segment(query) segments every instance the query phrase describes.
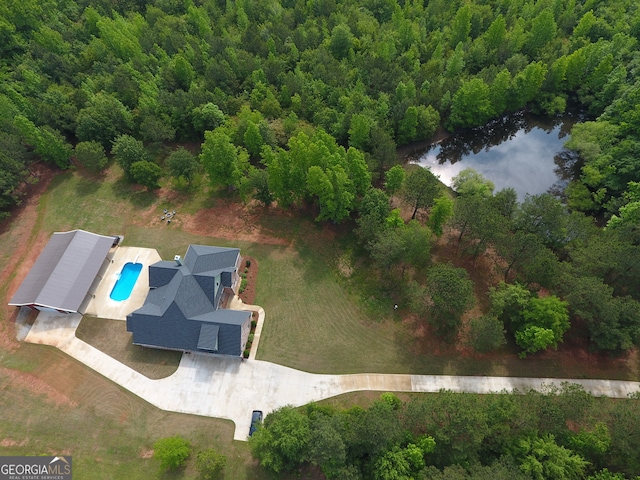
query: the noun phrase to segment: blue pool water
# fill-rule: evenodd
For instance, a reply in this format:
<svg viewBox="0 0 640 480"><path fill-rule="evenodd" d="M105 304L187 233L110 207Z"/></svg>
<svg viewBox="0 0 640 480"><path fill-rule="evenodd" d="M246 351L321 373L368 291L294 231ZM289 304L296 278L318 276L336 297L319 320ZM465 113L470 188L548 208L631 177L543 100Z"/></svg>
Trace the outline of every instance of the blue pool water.
<svg viewBox="0 0 640 480"><path fill-rule="evenodd" d="M142 263L136 263L128 262L123 267L119 278L111 291L110 298L117 301L122 301L128 299L142 269Z"/></svg>

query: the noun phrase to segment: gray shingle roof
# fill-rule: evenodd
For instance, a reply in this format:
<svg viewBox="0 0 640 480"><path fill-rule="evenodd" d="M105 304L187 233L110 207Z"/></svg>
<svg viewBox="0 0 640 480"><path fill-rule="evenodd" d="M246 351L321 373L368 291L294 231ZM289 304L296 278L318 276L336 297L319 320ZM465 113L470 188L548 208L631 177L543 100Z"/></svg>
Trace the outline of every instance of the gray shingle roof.
<svg viewBox="0 0 640 480"><path fill-rule="evenodd" d="M182 263L162 261L149 267L150 290L143 306L127 316L127 330L133 332L133 342L137 344L189 351L205 351L233 355L241 355L242 329L247 327L251 317L251 312L219 309L218 304L223 287L231 287L232 275L239 260L240 249L194 245L190 245ZM216 349L211 348L215 340Z"/></svg>
<svg viewBox="0 0 640 480"><path fill-rule="evenodd" d="M67 232L55 232L47 244L19 288L8 304L17 306L34 305L72 312L77 312L83 302L113 243L113 237L99 235L81 230L76 230Z"/></svg>
<svg viewBox="0 0 640 480"><path fill-rule="evenodd" d="M193 274L201 274L207 272L213 273L217 271L235 269L240 250L236 248L229 248L208 246L196 245L190 245L185 256L184 263Z"/></svg>

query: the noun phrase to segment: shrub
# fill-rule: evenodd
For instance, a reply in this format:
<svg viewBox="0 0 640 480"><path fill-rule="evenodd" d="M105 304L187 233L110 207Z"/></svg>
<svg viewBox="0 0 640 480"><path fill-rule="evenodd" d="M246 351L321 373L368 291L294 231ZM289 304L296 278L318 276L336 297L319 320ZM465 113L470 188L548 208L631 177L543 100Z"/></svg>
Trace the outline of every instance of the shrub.
<svg viewBox="0 0 640 480"><path fill-rule="evenodd" d="M213 449L207 449L198 453L196 459L196 467L200 475L200 478L204 480L214 480L222 478L224 467L226 466L227 458Z"/></svg>
<svg viewBox="0 0 640 480"><path fill-rule="evenodd" d="M191 452L191 447L187 440L179 436L174 436L158 440L154 445L154 451L153 456L160 461L160 467L163 471L175 469L184 465Z"/></svg>
<svg viewBox="0 0 640 480"><path fill-rule="evenodd" d="M257 322L256 320L252 320L251 323L251 328L254 329L257 327Z"/></svg>
<svg viewBox="0 0 640 480"><path fill-rule="evenodd" d="M252 333L250 333L248 337L248 342L251 343L254 341L254 334Z"/></svg>
<svg viewBox="0 0 640 480"><path fill-rule="evenodd" d="M380 400L383 402L389 405L394 410L399 410L402 405L402 401L393 393L389 392L381 393Z"/></svg>
<svg viewBox="0 0 640 480"><path fill-rule="evenodd" d="M250 350L247 348L246 348L243 353L243 357L246 358L248 358L250 353Z"/></svg>
<svg viewBox="0 0 640 480"><path fill-rule="evenodd" d="M245 265L248 269L251 265L251 261L250 260L246 260Z"/></svg>

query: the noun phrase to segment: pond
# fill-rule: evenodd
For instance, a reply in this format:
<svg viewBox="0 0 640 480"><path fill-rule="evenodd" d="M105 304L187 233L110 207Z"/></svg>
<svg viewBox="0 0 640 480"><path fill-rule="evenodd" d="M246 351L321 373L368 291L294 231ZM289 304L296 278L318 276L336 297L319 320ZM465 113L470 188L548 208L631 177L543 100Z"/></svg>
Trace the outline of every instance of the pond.
<svg viewBox="0 0 640 480"><path fill-rule="evenodd" d="M472 168L494 183L496 192L504 188L511 187L515 189L521 202L527 194L535 195L547 192L560 193L575 174L576 156L563 147L577 118L568 116L555 119L542 119L521 112L495 120L484 126L472 129L448 137L437 143L422 149L415 150L408 155L409 160L431 169L446 185L451 186L453 177L466 168Z"/></svg>

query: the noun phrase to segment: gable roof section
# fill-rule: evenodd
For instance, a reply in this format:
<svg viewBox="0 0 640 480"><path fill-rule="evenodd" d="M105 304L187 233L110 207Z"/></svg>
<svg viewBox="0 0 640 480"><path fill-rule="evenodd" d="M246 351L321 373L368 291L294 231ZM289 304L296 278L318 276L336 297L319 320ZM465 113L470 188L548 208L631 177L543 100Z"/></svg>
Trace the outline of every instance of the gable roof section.
<svg viewBox="0 0 640 480"><path fill-rule="evenodd" d="M99 235L81 230L54 233L29 272L19 288L10 301L9 305L19 306L32 305L71 312L78 312L113 243L113 237Z"/></svg>
<svg viewBox="0 0 640 480"><path fill-rule="evenodd" d="M161 261L154 264L149 267L149 288L155 288L166 285L173 277L177 271L175 262Z"/></svg>
<svg viewBox="0 0 640 480"><path fill-rule="evenodd" d="M189 271L194 275L203 274L217 275L222 271L231 271L235 270L240 252L238 248L230 248L210 246L194 245L190 245L185 256L184 265L188 267Z"/></svg>

